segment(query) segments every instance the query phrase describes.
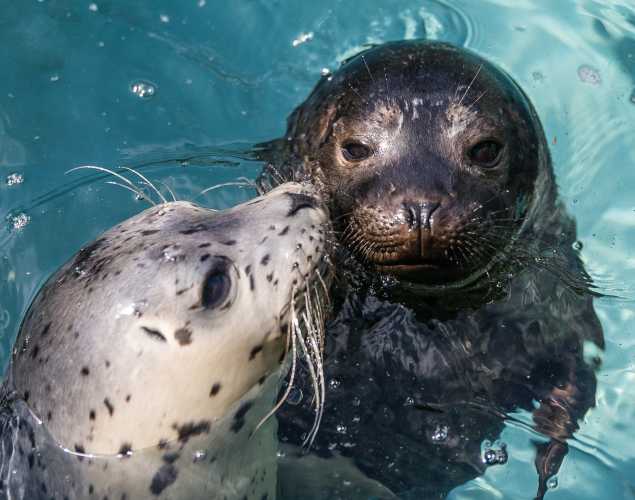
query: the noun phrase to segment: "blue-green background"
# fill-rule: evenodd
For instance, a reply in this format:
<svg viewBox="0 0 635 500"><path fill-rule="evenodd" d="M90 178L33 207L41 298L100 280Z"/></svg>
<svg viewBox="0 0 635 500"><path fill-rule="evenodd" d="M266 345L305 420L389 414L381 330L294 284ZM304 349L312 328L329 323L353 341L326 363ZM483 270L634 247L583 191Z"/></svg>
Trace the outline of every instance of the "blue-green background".
<svg viewBox="0 0 635 500"><path fill-rule="evenodd" d="M342 1L188 0L172 1L0 0L0 222L0 368L5 366L21 317L33 296L47 276L82 245L113 224L145 207L129 193L94 178L78 183L89 172L63 173L74 166L89 164L112 167L194 156L190 163L156 163L142 168L147 175L170 186L179 196L215 207L229 206L254 194L247 189L225 188L197 197L203 188L242 176L255 177L260 165L235 153L283 133L287 114L306 96L324 68L334 70L342 59L371 43L419 37L445 40L471 48L502 66L518 80L535 104L549 138L561 195L577 220L583 259L602 290L620 297L596 301L608 342L599 381L596 407L587 416L547 499L635 498L635 338L633 334L635 283L635 3L631 0L578 1L560 0L402 0ZM531 430L511 422L502 434L511 456L507 465L490 468L484 476L453 491L452 498L530 498L536 489ZM142 80L156 85L155 95L145 100L131 92L131 85ZM10 174L22 175L23 183L8 184ZM14 227L22 214L29 219L23 228Z"/></svg>

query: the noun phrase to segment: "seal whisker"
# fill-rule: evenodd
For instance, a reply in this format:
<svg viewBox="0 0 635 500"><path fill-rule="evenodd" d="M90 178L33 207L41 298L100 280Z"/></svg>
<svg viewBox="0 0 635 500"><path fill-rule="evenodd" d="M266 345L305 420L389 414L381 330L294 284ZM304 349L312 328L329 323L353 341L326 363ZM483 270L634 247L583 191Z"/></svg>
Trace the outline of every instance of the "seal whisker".
<svg viewBox="0 0 635 500"><path fill-rule="evenodd" d="M127 185L114 181L105 181L106 184L116 185L117 186L126 189L135 194L137 198L142 199L149 202L154 206L156 204L150 200L142 193L138 190L130 187Z"/></svg>
<svg viewBox="0 0 635 500"><path fill-rule="evenodd" d="M483 66L483 64L480 64L474 76L470 82L462 97L458 103L458 105L461 105L468 92L475 81Z"/></svg>
<svg viewBox="0 0 635 500"><path fill-rule="evenodd" d="M366 61L364 55L361 55L361 58L371 79L374 83L375 82L374 78Z"/></svg>
<svg viewBox="0 0 635 500"><path fill-rule="evenodd" d="M172 198L172 201L176 202L177 200L177 198L174 192L166 183L159 181L160 184L168 191Z"/></svg>
<svg viewBox="0 0 635 500"><path fill-rule="evenodd" d="M122 166L121 168L127 170L136 175L144 182L158 195L160 199L163 203L167 203L167 200L154 184L149 180L142 174L136 170L126 166Z"/></svg>
<svg viewBox="0 0 635 500"><path fill-rule="evenodd" d="M206 188L200 192L197 196L200 196L214 190L229 186L248 187L255 188L256 186L254 182L249 180L243 177L236 181L233 181L217 184L213 186Z"/></svg>
<svg viewBox="0 0 635 500"><path fill-rule="evenodd" d="M74 171L85 169L95 170L107 173L123 181L142 199L144 199L153 205L157 204L150 198L137 188L130 180L118 173L112 170L107 168L94 165L84 165L75 167L65 172L65 175Z"/></svg>

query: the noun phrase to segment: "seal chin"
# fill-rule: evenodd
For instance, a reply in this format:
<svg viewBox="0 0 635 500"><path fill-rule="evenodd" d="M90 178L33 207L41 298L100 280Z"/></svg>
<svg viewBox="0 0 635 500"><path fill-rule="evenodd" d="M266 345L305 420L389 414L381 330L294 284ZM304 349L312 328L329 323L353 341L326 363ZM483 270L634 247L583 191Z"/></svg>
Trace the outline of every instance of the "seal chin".
<svg viewBox="0 0 635 500"><path fill-rule="evenodd" d="M439 261L427 261L423 260L417 263L401 263L386 265L379 264L375 266L378 271L384 274L388 274L405 281L431 285L446 284L453 281L461 281L467 273L457 271L455 267Z"/></svg>

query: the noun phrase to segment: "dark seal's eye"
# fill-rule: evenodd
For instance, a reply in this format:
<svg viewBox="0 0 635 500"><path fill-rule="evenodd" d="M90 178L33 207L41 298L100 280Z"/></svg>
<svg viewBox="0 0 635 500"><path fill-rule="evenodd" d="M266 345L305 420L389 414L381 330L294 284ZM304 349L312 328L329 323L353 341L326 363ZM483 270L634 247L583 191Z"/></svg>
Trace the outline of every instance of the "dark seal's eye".
<svg viewBox="0 0 635 500"><path fill-rule="evenodd" d="M344 157L347 161L355 162L364 160L371 156L372 152L370 147L357 141L347 141L342 146L342 153Z"/></svg>
<svg viewBox="0 0 635 500"><path fill-rule="evenodd" d="M216 268L208 273L205 279L202 292L201 305L207 309L212 309L221 305L227 298L231 289L231 281L226 268Z"/></svg>
<svg viewBox="0 0 635 500"><path fill-rule="evenodd" d="M502 145L494 140L487 140L477 143L469 152L469 159L475 164L481 167L490 168L497 165L501 157Z"/></svg>

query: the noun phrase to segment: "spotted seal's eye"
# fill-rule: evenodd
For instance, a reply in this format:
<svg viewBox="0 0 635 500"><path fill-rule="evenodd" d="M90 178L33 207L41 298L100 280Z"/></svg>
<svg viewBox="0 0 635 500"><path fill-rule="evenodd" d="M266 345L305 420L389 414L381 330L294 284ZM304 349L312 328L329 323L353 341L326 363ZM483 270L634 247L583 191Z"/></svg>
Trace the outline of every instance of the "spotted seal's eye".
<svg viewBox="0 0 635 500"><path fill-rule="evenodd" d="M372 153L372 149L368 146L360 142L356 141L348 141L343 144L341 148L343 156L347 161L356 162L361 161L370 157Z"/></svg>
<svg viewBox="0 0 635 500"><path fill-rule="evenodd" d="M212 309L217 307L223 303L228 296L231 289L231 281L226 268L216 268L209 272L205 278L201 299L201 305L207 309Z"/></svg>
<svg viewBox="0 0 635 500"><path fill-rule="evenodd" d="M485 140L474 145L469 152L469 157L471 161L479 167L490 168L496 166L500 160L502 149L503 149L501 144L492 140Z"/></svg>

